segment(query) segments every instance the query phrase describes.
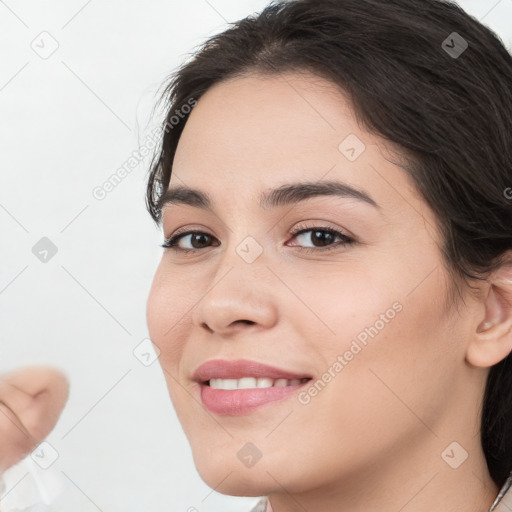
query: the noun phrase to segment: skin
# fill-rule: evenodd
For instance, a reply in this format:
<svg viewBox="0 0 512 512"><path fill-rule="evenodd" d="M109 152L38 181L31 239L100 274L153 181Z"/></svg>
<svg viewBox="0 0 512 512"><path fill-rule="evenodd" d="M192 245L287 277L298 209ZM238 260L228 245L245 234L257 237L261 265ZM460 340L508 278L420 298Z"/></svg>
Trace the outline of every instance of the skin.
<svg viewBox="0 0 512 512"><path fill-rule="evenodd" d="M448 299L452 284L439 248L441 241L434 215L397 162L397 149L358 125L346 95L330 82L308 74L288 73L276 76L247 75L219 83L208 90L191 113L178 145L170 186L185 185L207 191L215 205L214 213L175 203L163 209L163 230L166 238L182 227L212 235L209 245L186 255L165 249L146 304L150 337L161 352L159 358L176 412L191 445L195 464L205 483L223 494L246 496L269 496L273 511L428 512L435 510L487 511L499 491L489 475L479 438L479 406L489 368L512 351L511 324L512 274L498 273L465 296L465 305L458 308ZM354 338L398 302L402 308L307 405L300 403L296 396L263 407L242 417L210 414L201 403L198 384L191 379L195 369L210 358L249 359L320 378L351 345ZM293 205L267 209L259 208L259 193L292 181L320 181L330 179L342 181L367 192L380 208L352 198L318 197ZM355 238L355 243L324 250L310 232L293 237L289 234L298 226L312 228L329 226ZM351 133L365 143L366 150L351 163L337 147ZM249 235L264 249L253 263L244 262L235 249ZM451 468L440 454L455 440L469 456L457 469ZM236 453L249 441L263 454L255 465L246 468ZM190 235L180 240L181 248L193 248ZM452 455L460 460L462 452L458 448Z"/></svg>
<svg viewBox="0 0 512 512"><path fill-rule="evenodd" d="M21 460L33 450L51 431L55 425L67 400L69 391L69 384L67 378L58 370L43 366L28 366L0 376L0 473Z"/></svg>

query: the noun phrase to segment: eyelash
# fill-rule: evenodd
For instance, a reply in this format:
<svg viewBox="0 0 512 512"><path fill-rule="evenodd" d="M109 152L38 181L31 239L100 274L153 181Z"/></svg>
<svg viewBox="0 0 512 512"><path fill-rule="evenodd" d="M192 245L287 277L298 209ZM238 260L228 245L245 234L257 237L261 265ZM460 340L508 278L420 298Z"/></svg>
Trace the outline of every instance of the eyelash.
<svg viewBox="0 0 512 512"><path fill-rule="evenodd" d="M321 231L342 239L342 241L337 244L332 244L328 246L315 248L313 247L299 247L299 249L308 252L319 252L327 251L353 244L355 240L339 231L329 227L316 226L310 227L299 226L292 232L288 234L293 238L301 234L311 231L316 232ZM200 248L192 249L184 249L177 246L178 241L185 236L192 234L204 234L211 237L208 233L190 230L182 233L178 233L171 237L165 239L164 243L160 246L166 249L171 249L176 252L184 254L195 252L201 250Z"/></svg>

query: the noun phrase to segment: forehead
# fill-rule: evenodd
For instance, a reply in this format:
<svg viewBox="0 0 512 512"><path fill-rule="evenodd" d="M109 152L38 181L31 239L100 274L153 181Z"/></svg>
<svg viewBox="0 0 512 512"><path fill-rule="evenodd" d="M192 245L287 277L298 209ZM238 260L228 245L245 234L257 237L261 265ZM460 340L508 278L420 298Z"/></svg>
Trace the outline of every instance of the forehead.
<svg viewBox="0 0 512 512"><path fill-rule="evenodd" d="M263 190L303 179L307 181L338 180L360 189L376 189L376 195L384 193L382 173L386 174L386 182L398 182L407 180L403 169L387 160L390 155L396 161L397 155L383 139L359 126L348 97L333 83L314 75L303 73L289 73L280 75L266 75L252 74L223 81L210 88L200 99L188 118L179 142L173 164L170 187L181 185L208 191L213 198L237 197L259 201ZM346 154L347 144L354 147L356 154Z"/></svg>
<svg viewBox="0 0 512 512"><path fill-rule="evenodd" d="M283 169L284 160L289 168L304 160L318 159L320 152L324 155L323 160L339 158L338 146L345 136L358 129L349 103L343 95L333 84L313 75L288 74L275 76L255 75L251 74L218 83L208 90L200 99L190 115L179 142L174 161L175 167L190 167L197 162L208 162L208 168L222 163L225 172L236 171L254 166L261 173L266 171L273 172L274 168Z"/></svg>

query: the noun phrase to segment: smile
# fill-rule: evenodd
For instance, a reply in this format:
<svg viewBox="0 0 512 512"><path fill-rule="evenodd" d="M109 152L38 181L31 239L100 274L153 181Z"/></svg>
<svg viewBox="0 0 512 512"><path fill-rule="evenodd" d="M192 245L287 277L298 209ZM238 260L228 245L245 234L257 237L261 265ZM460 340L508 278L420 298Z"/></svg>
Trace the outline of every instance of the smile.
<svg viewBox="0 0 512 512"><path fill-rule="evenodd" d="M296 386L308 381L310 379L294 379L290 380L286 379L277 379L265 378L246 377L239 379L228 379L212 378L209 382L209 386L214 389L222 389L226 390L241 389L279 387Z"/></svg>
<svg viewBox="0 0 512 512"><path fill-rule="evenodd" d="M200 384L200 394L202 403L211 413L232 416L249 414L262 407L288 398L298 392L312 377L307 375L248 360L240 360L232 361L220 359L207 361L194 372L193 379Z"/></svg>

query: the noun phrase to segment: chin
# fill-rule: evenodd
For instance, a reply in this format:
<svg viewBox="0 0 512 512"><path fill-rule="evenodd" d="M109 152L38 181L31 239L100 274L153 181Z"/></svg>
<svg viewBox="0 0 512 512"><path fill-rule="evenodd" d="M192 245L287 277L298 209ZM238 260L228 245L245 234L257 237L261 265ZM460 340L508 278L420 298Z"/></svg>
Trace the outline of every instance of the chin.
<svg viewBox="0 0 512 512"><path fill-rule="evenodd" d="M276 485L276 481L268 473L265 466L260 462L255 466L248 468L243 466L235 456L233 462L226 460L226 456L216 456L210 454L209 460L205 460L205 456L194 457L194 462L197 470L201 478L209 487L222 494L231 496L250 497L257 497L267 495Z"/></svg>

